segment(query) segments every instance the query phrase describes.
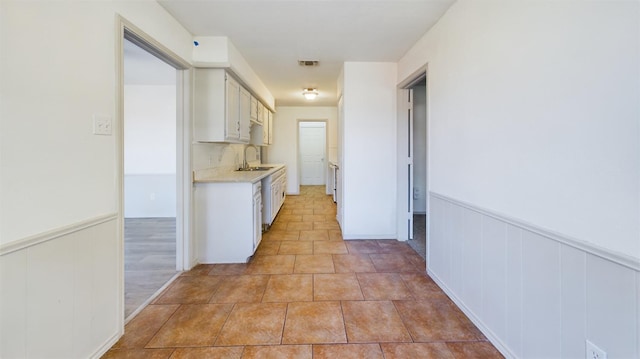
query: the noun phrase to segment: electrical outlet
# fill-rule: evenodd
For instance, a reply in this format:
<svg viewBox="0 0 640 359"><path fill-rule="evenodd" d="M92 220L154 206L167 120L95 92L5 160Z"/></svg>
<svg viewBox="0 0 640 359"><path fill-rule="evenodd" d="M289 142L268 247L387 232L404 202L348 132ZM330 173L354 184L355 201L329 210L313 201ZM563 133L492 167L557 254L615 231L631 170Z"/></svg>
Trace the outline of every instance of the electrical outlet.
<svg viewBox="0 0 640 359"><path fill-rule="evenodd" d="M605 359L608 357L607 356L606 352L588 340L586 342L586 351L585 358L588 359Z"/></svg>
<svg viewBox="0 0 640 359"><path fill-rule="evenodd" d="M105 135L109 136L112 135L112 121L110 116L105 115L93 114L93 134L98 135Z"/></svg>

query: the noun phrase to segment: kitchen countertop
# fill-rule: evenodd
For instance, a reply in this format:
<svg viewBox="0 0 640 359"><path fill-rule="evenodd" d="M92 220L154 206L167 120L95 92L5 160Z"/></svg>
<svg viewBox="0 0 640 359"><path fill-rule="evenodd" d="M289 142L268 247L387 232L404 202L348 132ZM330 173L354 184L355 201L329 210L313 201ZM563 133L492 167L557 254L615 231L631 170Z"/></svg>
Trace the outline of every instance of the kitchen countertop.
<svg viewBox="0 0 640 359"><path fill-rule="evenodd" d="M215 183L234 182L241 183L239 182L255 183L272 174L286 165L283 164L260 164L261 167L272 167L271 169L263 171L238 171L230 169L212 168L193 171L193 183Z"/></svg>

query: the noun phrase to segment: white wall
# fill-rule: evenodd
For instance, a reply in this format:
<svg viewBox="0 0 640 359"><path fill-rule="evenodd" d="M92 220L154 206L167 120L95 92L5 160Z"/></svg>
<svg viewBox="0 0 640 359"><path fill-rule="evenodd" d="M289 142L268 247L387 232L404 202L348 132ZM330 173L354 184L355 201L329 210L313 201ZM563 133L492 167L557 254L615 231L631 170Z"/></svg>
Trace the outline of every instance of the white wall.
<svg viewBox="0 0 640 359"><path fill-rule="evenodd" d="M267 147L267 157L269 163L282 163L287 165L287 194L299 194L299 180L298 145L297 141L298 135L298 120L327 120L327 155L329 160L335 160L337 157L337 107L277 107L274 115L273 126L274 135L273 144ZM329 171L327 165L327 176L329 176Z"/></svg>
<svg viewBox="0 0 640 359"><path fill-rule="evenodd" d="M96 136L92 134L92 114L116 115L116 14L120 14L184 59L190 59L192 36L158 4L150 1L139 2L17 1L0 1L0 93L0 169L0 264L2 276L0 292L0 358L83 357L98 356L118 339L123 330L122 244L118 234L117 152L116 136ZM114 134L122 130L115 125Z"/></svg>
<svg viewBox="0 0 640 359"><path fill-rule="evenodd" d="M92 134L92 114L105 114L115 119L115 12L120 13L183 58L189 59L191 52L191 35L172 18L158 4L151 2L123 2L31 1L2 1L2 55L0 68L2 92L1 120L2 169L0 216L0 243L6 243L95 216L116 211L116 149L115 136L97 136Z"/></svg>
<svg viewBox="0 0 640 359"><path fill-rule="evenodd" d="M427 263L429 273L507 356L527 358L583 357L586 338L609 352L609 357L634 358L640 355L640 127L640 6L638 2L573 2L499 1L485 2L458 0L443 17L398 63L400 82L427 64L429 88L430 225Z"/></svg>
<svg viewBox="0 0 640 359"><path fill-rule="evenodd" d="M395 63L374 63L346 62L344 66L343 79L344 119L340 127L343 132L341 136L343 140L341 144L342 160L340 167L343 191L342 202L342 230L344 239L389 238L396 238L396 120L396 86L397 80Z"/></svg>
<svg viewBox="0 0 640 359"><path fill-rule="evenodd" d="M176 217L176 85L125 85L124 100L125 105L124 110L125 121L124 132L125 149L124 153L125 191L125 217L130 218L157 217Z"/></svg>
<svg viewBox="0 0 640 359"><path fill-rule="evenodd" d="M485 2L459 1L416 45L399 63L400 81L428 62L429 73L431 132L431 190L493 210L613 251L640 258L640 84L640 52L638 3L633 1L607 2L517 2L501 1Z"/></svg>

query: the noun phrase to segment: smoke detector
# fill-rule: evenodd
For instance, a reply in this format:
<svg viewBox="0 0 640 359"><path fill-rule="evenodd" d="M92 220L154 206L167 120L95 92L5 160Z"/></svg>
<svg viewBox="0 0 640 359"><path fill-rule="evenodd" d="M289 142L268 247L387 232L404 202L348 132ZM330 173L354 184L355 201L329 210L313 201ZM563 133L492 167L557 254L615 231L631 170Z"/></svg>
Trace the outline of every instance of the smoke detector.
<svg viewBox="0 0 640 359"><path fill-rule="evenodd" d="M298 62L300 66L307 67L314 67L319 65L319 61L315 60L299 60Z"/></svg>

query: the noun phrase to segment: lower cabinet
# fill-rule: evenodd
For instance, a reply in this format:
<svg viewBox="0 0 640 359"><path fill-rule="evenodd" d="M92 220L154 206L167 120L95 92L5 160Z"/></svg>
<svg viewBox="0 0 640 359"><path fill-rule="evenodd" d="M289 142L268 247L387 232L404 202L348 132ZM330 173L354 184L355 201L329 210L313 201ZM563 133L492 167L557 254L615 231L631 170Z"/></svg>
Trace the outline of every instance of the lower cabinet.
<svg viewBox="0 0 640 359"><path fill-rule="evenodd" d="M263 181L263 197L264 203L263 224L266 226L270 226L275 218L285 200L286 194L286 168L281 168L273 174L267 177Z"/></svg>
<svg viewBox="0 0 640 359"><path fill-rule="evenodd" d="M195 233L199 263L245 263L254 253L261 239L262 231L262 206L261 181L254 183L239 182L227 183L197 183L194 192L195 218Z"/></svg>
<svg viewBox="0 0 640 359"><path fill-rule="evenodd" d="M254 236L253 234L254 251L256 250L261 241L262 237L262 203L261 186L258 182L257 191L254 185L253 210L253 226Z"/></svg>

